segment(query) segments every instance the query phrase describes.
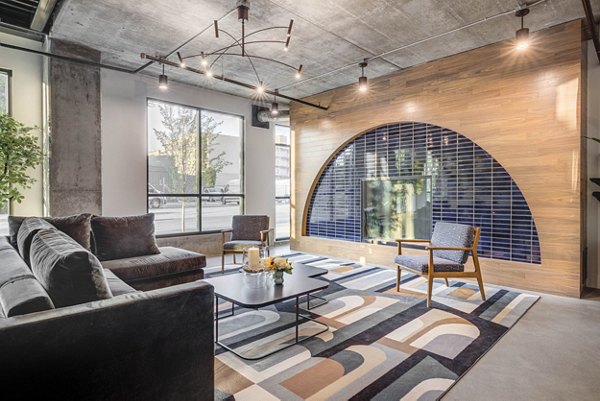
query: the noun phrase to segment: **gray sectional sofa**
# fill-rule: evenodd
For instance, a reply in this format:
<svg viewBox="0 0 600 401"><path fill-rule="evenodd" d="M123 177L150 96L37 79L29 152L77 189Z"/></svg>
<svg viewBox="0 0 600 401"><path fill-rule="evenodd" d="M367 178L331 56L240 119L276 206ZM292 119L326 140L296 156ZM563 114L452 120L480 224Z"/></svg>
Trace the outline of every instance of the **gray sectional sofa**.
<svg viewBox="0 0 600 401"><path fill-rule="evenodd" d="M213 287L200 280L142 292L141 287L155 287L201 276L205 261L205 256L173 248L157 248L154 239L152 215L123 218L115 223L100 217L97 222L110 225L118 232L134 236L130 244L113 237L113 247L121 250L108 249L101 241L109 239L112 231L93 230L93 218L71 216L62 220L31 218L21 220L12 237L0 237L0 378L3 400L59 399L68 400L213 400ZM85 231L91 222L92 236L86 241ZM109 259L120 255L131 255L121 259ZM133 252L151 253L131 256Z"/></svg>

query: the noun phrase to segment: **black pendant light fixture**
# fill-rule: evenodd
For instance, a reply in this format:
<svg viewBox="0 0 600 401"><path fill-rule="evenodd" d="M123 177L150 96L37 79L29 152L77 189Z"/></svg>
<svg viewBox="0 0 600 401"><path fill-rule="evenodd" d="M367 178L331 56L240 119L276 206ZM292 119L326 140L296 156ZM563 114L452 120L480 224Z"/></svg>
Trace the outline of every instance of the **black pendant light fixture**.
<svg viewBox="0 0 600 401"><path fill-rule="evenodd" d="M259 56L255 56L248 53L248 47L251 45L262 45L266 43L279 43L283 45L283 49L286 53L290 48L294 19L290 20L288 25L284 26L274 26L260 29L246 34L246 23L249 19L250 7L250 0L237 0L237 17L241 24L241 34L235 35L220 28L217 20L214 21L214 33L216 38L224 37L230 40L229 44L214 51L208 53L203 51L198 54L184 55L180 52L176 52L178 66L186 69L186 61L190 59L200 58L201 73L209 77L213 76L212 68L218 61L230 57L241 57L247 59L256 77L256 83L254 87L258 95L263 93L266 89L255 67L255 62L259 60L271 62L287 67L294 71L294 75L295 79L301 79L303 66L301 65L297 67L274 58ZM285 40L271 39L258 35L271 30L285 30L286 34ZM238 48L239 52L233 51Z"/></svg>
<svg viewBox="0 0 600 401"><path fill-rule="evenodd" d="M524 27L524 17L529 14L530 10L526 7L518 9L515 13L515 16L521 19L521 28L516 31L516 46L518 50L526 50L529 46L529 29Z"/></svg>
<svg viewBox="0 0 600 401"><path fill-rule="evenodd" d="M159 89L163 90L167 90L168 88L168 77L169 76L165 75L165 68L163 63L162 66L162 73L163 74L159 75L159 83L158 85Z"/></svg>
<svg viewBox="0 0 600 401"><path fill-rule="evenodd" d="M364 58L363 62L359 63L359 67L361 68L361 75L358 80L358 90L363 93L368 91L368 80L366 76L364 74L364 70L368 65L368 59Z"/></svg>
<svg viewBox="0 0 600 401"><path fill-rule="evenodd" d="M275 90L274 100L271 106L271 115L273 116L277 116L279 113L279 107L277 101L277 95L279 94L278 90Z"/></svg>

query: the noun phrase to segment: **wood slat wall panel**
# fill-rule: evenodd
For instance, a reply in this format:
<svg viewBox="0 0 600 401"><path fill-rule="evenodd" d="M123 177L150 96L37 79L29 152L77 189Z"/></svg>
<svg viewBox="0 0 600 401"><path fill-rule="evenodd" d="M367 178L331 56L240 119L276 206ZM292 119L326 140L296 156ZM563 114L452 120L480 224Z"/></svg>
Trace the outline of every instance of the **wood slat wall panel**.
<svg viewBox="0 0 600 401"><path fill-rule="evenodd" d="M340 146L357 135L381 124L405 121L425 122L453 130L467 137L492 155L510 174L525 196L536 223L541 246L542 264L538 265L482 258L484 282L578 297L581 292L581 257L585 239L582 233L582 181L585 177L581 170L581 129L583 51L581 39L581 21L577 20L532 34L534 45L524 53L516 53L511 41L502 42L412 68L384 77L370 80L371 88L367 95L359 95L355 86L342 87L313 96L307 100L331 106L326 112L293 103L291 108L293 148L292 229L292 248L311 252L392 266L395 249L390 247L307 237L303 235L306 201L321 169Z"/></svg>

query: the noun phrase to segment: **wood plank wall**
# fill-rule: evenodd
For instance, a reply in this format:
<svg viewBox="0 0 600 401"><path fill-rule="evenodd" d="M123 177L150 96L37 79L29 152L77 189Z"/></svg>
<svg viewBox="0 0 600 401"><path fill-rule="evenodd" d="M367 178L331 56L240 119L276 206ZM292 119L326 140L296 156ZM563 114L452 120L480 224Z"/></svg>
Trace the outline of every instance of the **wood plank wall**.
<svg viewBox="0 0 600 401"><path fill-rule="evenodd" d="M578 297L581 293L582 250L585 244L583 231L582 158L582 110L586 99L581 97L584 62L580 19L532 34L532 44L526 52L515 51L513 41L504 41L371 80L369 94L359 94L355 85L337 88L306 99L330 106L327 112L292 103L291 107L292 149L292 249L331 256L393 266L395 248L304 236L306 202L320 171L339 147L359 134L381 124L408 121L426 122L453 130L471 139L498 160L519 186L529 205L536 223L541 245L542 265L482 258L483 278L486 283Z"/></svg>

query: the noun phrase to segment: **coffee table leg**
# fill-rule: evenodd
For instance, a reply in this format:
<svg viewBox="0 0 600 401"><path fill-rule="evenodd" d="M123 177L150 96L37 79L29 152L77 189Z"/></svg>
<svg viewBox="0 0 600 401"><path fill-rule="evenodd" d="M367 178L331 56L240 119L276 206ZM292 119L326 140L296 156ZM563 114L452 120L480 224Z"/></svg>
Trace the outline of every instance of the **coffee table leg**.
<svg viewBox="0 0 600 401"><path fill-rule="evenodd" d="M295 311L296 315L295 334L295 339L296 343L298 343L299 335L299 317L300 313L299 312L299 296L296 296L296 304Z"/></svg>
<svg viewBox="0 0 600 401"><path fill-rule="evenodd" d="M218 301L218 297L219 296L215 295L215 305L216 309L215 322L215 343L217 343L218 345L219 339L218 341L219 335L218 336L219 325L219 314Z"/></svg>
<svg viewBox="0 0 600 401"><path fill-rule="evenodd" d="M327 299L315 295L307 294L306 297L307 310L311 310L312 309L323 305L329 302L328 301ZM313 298L323 301L313 306L310 305L310 299Z"/></svg>

